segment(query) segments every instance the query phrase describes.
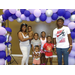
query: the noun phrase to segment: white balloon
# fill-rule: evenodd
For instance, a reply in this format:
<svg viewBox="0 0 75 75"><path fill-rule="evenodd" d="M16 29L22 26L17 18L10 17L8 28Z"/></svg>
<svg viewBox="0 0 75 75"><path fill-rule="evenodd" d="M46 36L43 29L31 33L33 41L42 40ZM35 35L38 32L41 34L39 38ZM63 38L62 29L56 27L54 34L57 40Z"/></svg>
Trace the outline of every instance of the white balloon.
<svg viewBox="0 0 75 75"><path fill-rule="evenodd" d="M72 15L70 18L70 19L72 22L75 21L75 15Z"/></svg>
<svg viewBox="0 0 75 75"><path fill-rule="evenodd" d="M19 18L17 18L17 22L21 22L23 21Z"/></svg>
<svg viewBox="0 0 75 75"><path fill-rule="evenodd" d="M40 19L38 18L35 19L36 22L40 22Z"/></svg>
<svg viewBox="0 0 75 75"><path fill-rule="evenodd" d="M53 12L53 11L49 9L45 11L47 12L46 13L47 17L48 17L52 16Z"/></svg>

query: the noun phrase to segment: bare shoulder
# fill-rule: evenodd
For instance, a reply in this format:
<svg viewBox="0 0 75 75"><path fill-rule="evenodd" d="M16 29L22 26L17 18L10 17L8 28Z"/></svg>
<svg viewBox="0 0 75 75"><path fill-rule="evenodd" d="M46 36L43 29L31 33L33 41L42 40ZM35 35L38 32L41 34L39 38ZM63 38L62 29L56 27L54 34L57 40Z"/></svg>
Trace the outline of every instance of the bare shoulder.
<svg viewBox="0 0 75 75"><path fill-rule="evenodd" d="M22 33L23 32L19 32L18 35L21 35Z"/></svg>

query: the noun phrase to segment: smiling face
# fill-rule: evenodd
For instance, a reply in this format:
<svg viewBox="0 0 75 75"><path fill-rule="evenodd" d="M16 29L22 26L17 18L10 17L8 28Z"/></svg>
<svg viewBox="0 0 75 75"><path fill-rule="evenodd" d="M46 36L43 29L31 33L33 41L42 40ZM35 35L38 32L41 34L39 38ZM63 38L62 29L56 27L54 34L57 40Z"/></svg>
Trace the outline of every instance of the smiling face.
<svg viewBox="0 0 75 75"><path fill-rule="evenodd" d="M52 38L51 37L47 37L47 42L50 43L52 42Z"/></svg>
<svg viewBox="0 0 75 75"><path fill-rule="evenodd" d="M29 32L33 30L32 29L31 27L28 27L28 30Z"/></svg>
<svg viewBox="0 0 75 75"><path fill-rule="evenodd" d="M34 39L37 40L38 38L38 34L34 34Z"/></svg>
<svg viewBox="0 0 75 75"><path fill-rule="evenodd" d="M35 51L38 52L39 51L39 47L35 47Z"/></svg>
<svg viewBox="0 0 75 75"><path fill-rule="evenodd" d="M45 32L42 32L41 36L44 38L46 36Z"/></svg>
<svg viewBox="0 0 75 75"><path fill-rule="evenodd" d="M25 32L27 27L25 25L22 27L22 31Z"/></svg>

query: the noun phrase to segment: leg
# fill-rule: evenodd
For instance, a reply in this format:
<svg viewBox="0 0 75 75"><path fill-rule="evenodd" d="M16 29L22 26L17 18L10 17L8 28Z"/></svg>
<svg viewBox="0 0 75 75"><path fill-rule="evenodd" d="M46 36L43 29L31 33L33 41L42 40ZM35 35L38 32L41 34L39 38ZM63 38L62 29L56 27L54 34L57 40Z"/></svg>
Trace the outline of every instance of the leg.
<svg viewBox="0 0 75 75"><path fill-rule="evenodd" d="M41 59L37 60L37 65L40 65L40 60Z"/></svg>
<svg viewBox="0 0 75 75"><path fill-rule="evenodd" d="M58 60L58 65L62 65L62 53L61 48L56 48Z"/></svg>
<svg viewBox="0 0 75 75"><path fill-rule="evenodd" d="M25 61L26 63L27 55L27 47L23 46L20 47L20 48L23 55L22 62L21 60L21 65L24 65Z"/></svg>
<svg viewBox="0 0 75 75"><path fill-rule="evenodd" d="M28 65L29 58L30 50L30 46L27 46L27 52L28 52L27 56L26 65Z"/></svg>
<svg viewBox="0 0 75 75"><path fill-rule="evenodd" d="M46 57L45 55L45 63L47 66L48 59L47 55Z"/></svg>
<svg viewBox="0 0 75 75"><path fill-rule="evenodd" d="M43 63L45 66L45 54L43 52Z"/></svg>
<svg viewBox="0 0 75 75"><path fill-rule="evenodd" d="M69 52L67 52L69 48L63 48L62 51L63 49L63 53L64 65L68 65L68 58Z"/></svg>
<svg viewBox="0 0 75 75"><path fill-rule="evenodd" d="M52 59L54 58L50 57L50 65L52 65Z"/></svg>

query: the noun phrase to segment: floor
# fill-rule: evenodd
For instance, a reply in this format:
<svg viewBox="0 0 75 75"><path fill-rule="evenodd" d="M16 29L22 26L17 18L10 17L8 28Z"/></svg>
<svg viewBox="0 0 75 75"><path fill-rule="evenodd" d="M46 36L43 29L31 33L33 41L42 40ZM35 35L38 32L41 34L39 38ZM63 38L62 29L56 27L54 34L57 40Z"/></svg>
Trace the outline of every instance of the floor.
<svg viewBox="0 0 75 75"><path fill-rule="evenodd" d="M11 59L11 64L9 63L9 65L21 65L21 59L22 59L22 57L16 57L15 55L13 60L13 58ZM57 57L54 57L52 62L53 65L58 65ZM29 58L29 65L32 65L32 57ZM62 58L62 66L64 63ZM18 62L16 63L14 60L15 59ZM48 62L47 66L48 65L51 64ZM17 64L18 63L18 64Z"/></svg>

